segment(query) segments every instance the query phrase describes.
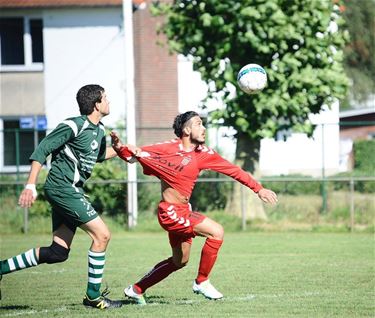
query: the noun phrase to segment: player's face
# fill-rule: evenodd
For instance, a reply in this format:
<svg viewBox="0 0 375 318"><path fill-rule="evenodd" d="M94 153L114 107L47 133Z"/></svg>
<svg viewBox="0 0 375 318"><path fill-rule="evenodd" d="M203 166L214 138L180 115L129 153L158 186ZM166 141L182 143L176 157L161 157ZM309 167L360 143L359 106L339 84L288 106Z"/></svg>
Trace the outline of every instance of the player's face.
<svg viewBox="0 0 375 318"><path fill-rule="evenodd" d="M205 143L205 134L206 128L205 128L201 119L199 116L196 116L191 119L191 131L190 138L192 143L200 145Z"/></svg>
<svg viewBox="0 0 375 318"><path fill-rule="evenodd" d="M97 103L97 105L101 114L103 117L109 114L109 105L110 103L105 92L102 93L102 98L100 103Z"/></svg>

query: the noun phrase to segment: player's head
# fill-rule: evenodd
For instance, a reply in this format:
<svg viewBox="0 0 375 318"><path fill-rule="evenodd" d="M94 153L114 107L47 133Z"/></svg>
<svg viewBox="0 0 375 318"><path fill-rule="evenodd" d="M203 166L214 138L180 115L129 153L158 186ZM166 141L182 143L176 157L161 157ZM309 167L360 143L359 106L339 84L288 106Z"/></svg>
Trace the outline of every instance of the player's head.
<svg viewBox="0 0 375 318"><path fill-rule="evenodd" d="M190 138L190 142L196 145L205 144L205 128L199 114L193 111L189 111L184 113L177 116L176 117L173 125L174 131L177 137L181 138L185 136Z"/></svg>
<svg viewBox="0 0 375 318"><path fill-rule="evenodd" d="M82 87L78 90L76 97L76 99L78 103L81 115L90 115L94 110L96 103L101 103L104 92L104 88L99 85L94 84L90 84Z"/></svg>
<svg viewBox="0 0 375 318"><path fill-rule="evenodd" d="M173 127L175 135L180 138L183 136L183 130L190 119L197 116L199 117L199 114L193 111L190 111L183 113L176 116L174 120Z"/></svg>

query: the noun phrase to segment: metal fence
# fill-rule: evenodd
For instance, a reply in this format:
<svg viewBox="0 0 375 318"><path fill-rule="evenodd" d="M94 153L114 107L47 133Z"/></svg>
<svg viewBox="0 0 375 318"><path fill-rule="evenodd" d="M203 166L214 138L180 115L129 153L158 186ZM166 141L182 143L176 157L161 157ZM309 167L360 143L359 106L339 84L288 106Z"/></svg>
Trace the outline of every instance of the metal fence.
<svg viewBox="0 0 375 318"><path fill-rule="evenodd" d="M356 226L371 226L375 219L375 199L374 192L362 193L358 191L357 186L365 184L375 183L375 177L344 177L340 178L265 178L260 180L263 184L278 187L279 204L275 207L263 205L266 209L266 215L271 216L271 220L264 221L273 223L272 216L279 213L278 217L290 222L295 222L298 214L301 223L319 223L322 217L327 217L340 211L342 219L331 219L331 223L344 222L352 232ZM150 208L146 207L139 215L139 221L147 213L154 213L160 197L159 181L153 179L137 180L137 185L140 190L147 185L153 185L144 191L138 191L138 201L144 200L146 195L150 202ZM0 215L12 205L16 207L18 196L23 187L23 182L17 181L0 181ZM121 192L118 196L116 206L121 207L123 215L127 215L126 202L126 186L130 183L123 180L92 180L87 183L96 187L103 187L104 191L111 191L111 187L119 187ZM241 218L241 230L246 230L249 223L249 210L248 199L252 191L241 185L239 200L239 210L231 212ZM300 187L307 184L312 185L319 186L318 194L288 194L288 186ZM197 184L197 189L201 185L226 183L233 184L233 180L229 178L200 178ZM23 232L28 233L30 219L28 209L14 208L19 213L23 213ZM333 188L334 184L339 186L340 190ZM226 197L229 193L219 193Z"/></svg>

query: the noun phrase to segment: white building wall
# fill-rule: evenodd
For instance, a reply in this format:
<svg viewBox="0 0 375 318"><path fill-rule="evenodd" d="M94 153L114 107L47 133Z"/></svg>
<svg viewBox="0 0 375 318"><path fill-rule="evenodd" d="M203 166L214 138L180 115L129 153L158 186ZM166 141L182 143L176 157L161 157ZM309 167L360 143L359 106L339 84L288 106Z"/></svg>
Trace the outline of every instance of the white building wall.
<svg viewBox="0 0 375 318"><path fill-rule="evenodd" d="M45 99L47 122L50 129L56 127L58 123L68 117L79 115L79 109L75 97L79 88L87 84L98 84L104 87L110 101L110 115L104 118L103 122L107 125L113 126L120 121L124 124L125 116L124 77L125 72L124 59L124 43L123 34L121 30L122 22L121 10L117 8L93 9L84 9L46 10L43 15L44 25L44 57Z"/></svg>
<svg viewBox="0 0 375 318"><path fill-rule="evenodd" d="M339 156L339 104L335 103L331 109L326 108L316 115L311 115L311 121L318 126L315 130L312 138L308 138L306 134L298 133L294 133L285 141L276 141L273 139L263 139L261 143L259 169L262 175L284 175L297 173L301 174L315 176L330 175L339 172Z"/></svg>

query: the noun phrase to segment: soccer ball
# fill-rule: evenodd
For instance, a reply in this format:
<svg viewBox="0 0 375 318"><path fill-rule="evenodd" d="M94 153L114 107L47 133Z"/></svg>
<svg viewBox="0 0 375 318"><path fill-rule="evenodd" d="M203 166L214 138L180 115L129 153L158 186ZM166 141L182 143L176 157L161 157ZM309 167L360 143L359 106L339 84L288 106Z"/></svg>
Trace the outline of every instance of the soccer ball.
<svg viewBox="0 0 375 318"><path fill-rule="evenodd" d="M264 69L260 66L256 64L248 64L241 68L241 69L238 73L237 78L237 82L242 91L248 94L254 94L259 92L264 89L267 83L267 75Z"/></svg>

